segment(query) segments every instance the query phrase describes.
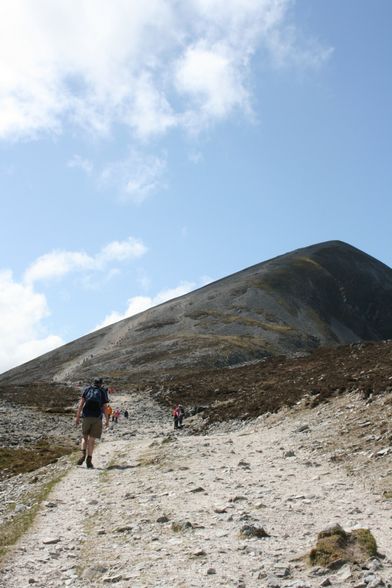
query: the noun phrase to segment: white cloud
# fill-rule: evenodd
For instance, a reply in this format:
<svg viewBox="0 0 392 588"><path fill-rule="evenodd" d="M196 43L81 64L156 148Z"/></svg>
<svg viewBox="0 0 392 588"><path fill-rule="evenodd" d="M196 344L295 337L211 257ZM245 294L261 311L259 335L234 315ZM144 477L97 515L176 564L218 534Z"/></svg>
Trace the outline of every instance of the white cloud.
<svg viewBox="0 0 392 588"><path fill-rule="evenodd" d="M104 246L100 252L94 256L78 251L54 251L40 257L29 266L24 275L24 280L28 285L40 280L48 280L62 277L73 271L96 271L106 269L109 263L115 261L120 262L141 257L147 252L147 248L142 241L130 237L124 241L114 241Z"/></svg>
<svg viewBox="0 0 392 588"><path fill-rule="evenodd" d="M237 107L246 110L248 106L248 94L246 90L241 69L237 67L235 57L227 46L219 45L208 46L204 41L194 46L188 48L184 56L179 60L176 70L176 86L179 92L186 94L190 97L193 106L187 118L194 124L205 126L207 121L226 117ZM199 114L195 118L195 113Z"/></svg>
<svg viewBox="0 0 392 588"><path fill-rule="evenodd" d="M46 298L43 294L35 292L31 285L15 282L11 272L2 270L0 276L0 372L4 371L34 358L63 344L62 340L59 336L48 334L43 331L41 323L49 314Z"/></svg>
<svg viewBox="0 0 392 588"><path fill-rule="evenodd" d="M144 311L150 308L172 299L183 295L195 289L197 285L191 282L181 282L179 286L161 291L156 295L152 297L146 296L135 296L128 299L126 311L122 313L117 311L113 311L104 318L102 322L97 325L94 330L97 330L106 326Z"/></svg>
<svg viewBox="0 0 392 588"><path fill-rule="evenodd" d="M151 136L161 134L177 124L176 116L163 92L156 87L151 75L144 72L134 83L134 93L133 100L129 108L125 120L136 132L139 138L145 139Z"/></svg>
<svg viewBox="0 0 392 588"><path fill-rule="evenodd" d="M142 256L147 252L147 248L142 241L130 237L125 241L114 241L103 247L102 251L97 257L97 261L101 264L105 264L111 261L125 261L125 260L138 258Z"/></svg>
<svg viewBox="0 0 392 588"><path fill-rule="evenodd" d="M103 185L108 184L114 184L118 188L121 200L125 202L132 202L136 204L142 203L152 192L165 189L164 176L166 168L166 159L163 157L152 156L133 151L126 159L108 164L101 173L101 181Z"/></svg>
<svg viewBox="0 0 392 588"><path fill-rule="evenodd" d="M54 251L40 257L34 262L30 266L26 271L24 276L26 283L32 283L41 280L45 280L62 277L73 270L82 269L93 269L95 262L94 258L83 252L59 251Z"/></svg>
<svg viewBox="0 0 392 588"><path fill-rule="evenodd" d="M289 10L293 0L190 0L184 4L173 0L110 0L33 0L3 0L0 5L0 138L33 137L42 132L59 133L70 124L104 134L118 124L127 126L137 138L144 139L163 133L174 127L185 126L201 117L204 125L231 115L234 109L248 109L250 62L260 48L266 48L277 63L295 63L304 67L322 62L329 57L329 50L319 43L303 41L298 33Z"/></svg>

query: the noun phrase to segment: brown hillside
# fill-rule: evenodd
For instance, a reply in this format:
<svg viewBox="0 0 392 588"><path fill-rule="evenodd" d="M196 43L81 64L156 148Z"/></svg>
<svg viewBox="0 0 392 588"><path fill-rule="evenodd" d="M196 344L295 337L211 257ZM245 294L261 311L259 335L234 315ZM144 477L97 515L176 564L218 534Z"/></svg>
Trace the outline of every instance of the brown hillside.
<svg viewBox="0 0 392 588"><path fill-rule="evenodd" d="M144 382L142 387L149 387L160 402L171 404L180 401L187 406L203 406L209 408L205 412L205 424L233 419L247 419L256 417L266 412L275 412L285 405L292 406L305 396L310 407L314 407L331 397L355 391L365 400L372 400L377 394L392 392L392 340L374 343L362 343L332 348L321 348L307 356L289 359L283 357L271 358L251 365L217 370L210 370L172 376L165 382Z"/></svg>

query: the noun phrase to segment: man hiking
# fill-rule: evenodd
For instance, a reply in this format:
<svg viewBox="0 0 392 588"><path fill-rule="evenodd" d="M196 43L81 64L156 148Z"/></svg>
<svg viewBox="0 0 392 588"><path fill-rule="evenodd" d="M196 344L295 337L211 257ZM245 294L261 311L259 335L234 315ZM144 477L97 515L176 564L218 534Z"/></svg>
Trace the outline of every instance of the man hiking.
<svg viewBox="0 0 392 588"><path fill-rule="evenodd" d="M100 439L102 432L102 419L105 414L105 428L107 428L109 421L109 416L106 410L109 400L107 391L103 386L103 382L102 378L95 378L92 385L87 387L84 391L78 405L76 416L76 425L79 425L81 415L82 417L82 436L81 447L82 455L76 464L82 465L86 459L86 468L93 468L92 460L92 456L96 439Z"/></svg>

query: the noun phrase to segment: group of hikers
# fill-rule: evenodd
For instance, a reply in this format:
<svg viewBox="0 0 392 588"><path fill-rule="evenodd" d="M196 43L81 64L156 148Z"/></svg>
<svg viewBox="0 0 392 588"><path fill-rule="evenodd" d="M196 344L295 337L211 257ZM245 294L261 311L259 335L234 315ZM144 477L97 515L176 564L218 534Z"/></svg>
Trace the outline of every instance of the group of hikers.
<svg viewBox="0 0 392 588"><path fill-rule="evenodd" d="M109 404L106 409L109 415L109 418L112 422L117 423L121 414L120 408L116 408L114 411L113 409ZM126 408L123 412L123 415L127 420L129 416L129 412Z"/></svg>
<svg viewBox="0 0 392 588"><path fill-rule="evenodd" d="M81 465L85 462L88 469L94 468L92 461L92 457L96 440L101 438L103 430L109 428L110 418L114 423L118 423L121 412L119 408L114 409L110 406L109 389L103 386L103 378L95 378L90 386L87 386L84 390L78 404L75 421L78 427L82 420L81 455L76 464ZM183 421L185 414L185 410L181 404L176 404L172 411L175 429L179 429L183 427ZM130 413L125 409L123 413L124 418L128 419Z"/></svg>

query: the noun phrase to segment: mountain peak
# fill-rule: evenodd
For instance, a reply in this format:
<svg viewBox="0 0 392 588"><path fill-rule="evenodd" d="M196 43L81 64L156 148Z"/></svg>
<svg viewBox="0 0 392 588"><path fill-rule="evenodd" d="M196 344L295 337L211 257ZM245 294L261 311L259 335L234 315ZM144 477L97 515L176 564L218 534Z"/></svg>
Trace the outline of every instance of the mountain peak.
<svg viewBox="0 0 392 588"><path fill-rule="evenodd" d="M10 371L0 376L0 382L22 383L36 381L74 382L100 372L119 382L140 377L169 374L177 371L233 365L277 355L290 355L308 352L318 347L368 340L392 339L392 270L372 257L345 242L333 240L301 248L250 267L212 283L197 290L87 335Z"/></svg>

